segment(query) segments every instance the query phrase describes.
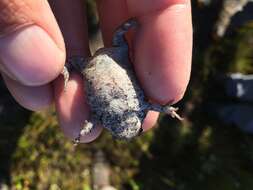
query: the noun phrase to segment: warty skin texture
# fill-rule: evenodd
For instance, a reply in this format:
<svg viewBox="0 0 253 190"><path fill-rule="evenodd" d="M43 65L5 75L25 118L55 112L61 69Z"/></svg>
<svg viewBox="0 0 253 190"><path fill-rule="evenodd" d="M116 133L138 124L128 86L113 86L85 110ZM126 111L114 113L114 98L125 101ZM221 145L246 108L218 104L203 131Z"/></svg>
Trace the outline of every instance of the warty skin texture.
<svg viewBox="0 0 253 190"><path fill-rule="evenodd" d="M140 133L142 124L150 105L145 99L144 93L138 84L128 59L128 52L126 47L114 47L116 48L104 49L100 49L89 62L89 63L83 72L86 84L88 101L92 111L93 123L99 122L99 123L111 132L113 136L122 139L130 139Z"/></svg>
<svg viewBox="0 0 253 190"><path fill-rule="evenodd" d="M138 25L137 20L131 19L121 25L116 31L112 42L113 46L110 48L102 48L96 51L94 55L86 60L81 57L74 57L69 59L67 64L62 73L65 79L65 86L68 79L68 71L74 69L82 73L84 80L85 90L91 110L91 117L90 121L86 121L78 137L74 141L75 144L79 144L81 136L89 133L95 126L100 125L109 130L115 138L128 140L139 135L142 130L141 126L149 110L152 110L166 113L181 120L182 118L176 113L177 109L168 105L163 106L156 104L151 104L147 99L137 80L131 63L129 57L129 48L124 36L127 31L131 28L136 28Z"/></svg>

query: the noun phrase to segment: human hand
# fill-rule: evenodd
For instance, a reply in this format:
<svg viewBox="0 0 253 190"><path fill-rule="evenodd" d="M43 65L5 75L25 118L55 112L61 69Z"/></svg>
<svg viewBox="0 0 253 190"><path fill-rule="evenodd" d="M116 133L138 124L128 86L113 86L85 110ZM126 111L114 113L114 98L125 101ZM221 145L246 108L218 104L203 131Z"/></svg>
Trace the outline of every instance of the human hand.
<svg viewBox="0 0 253 190"><path fill-rule="evenodd" d="M63 77L58 77L64 66L66 57L78 55L86 57L90 55L88 46L87 27L83 14L85 14L81 0L70 1L64 0L53 0L49 1L52 8L53 14L47 1L43 0L11 0L0 0L0 69L5 82L9 90L18 103L28 109L37 110L44 108L54 102L56 107L60 125L67 136L73 139L79 134L80 129L84 122L89 116L89 110L85 98L82 78L73 72L67 85L67 89L63 93ZM96 0L100 17L101 30L103 35L105 46L110 46L114 30L124 21L132 17L136 17L140 23L134 42L134 66L142 87L149 98L163 104L170 102L175 103L182 98L189 80L191 63L192 41L191 9L189 0L159 0L155 1L147 0ZM156 121L158 114L154 112L149 112L143 126L144 131L150 129ZM98 137L102 129L97 127L91 134L82 138L82 142L89 142ZM58 24L55 19L55 14Z"/></svg>

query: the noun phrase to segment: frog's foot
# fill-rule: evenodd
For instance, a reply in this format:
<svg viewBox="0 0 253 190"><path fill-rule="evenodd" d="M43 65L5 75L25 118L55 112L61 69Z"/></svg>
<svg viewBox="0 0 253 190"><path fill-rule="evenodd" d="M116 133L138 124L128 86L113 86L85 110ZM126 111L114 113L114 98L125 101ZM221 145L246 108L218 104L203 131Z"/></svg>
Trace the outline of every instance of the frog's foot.
<svg viewBox="0 0 253 190"><path fill-rule="evenodd" d="M136 19L132 18L128 20L118 27L118 28L115 33L113 37L112 44L114 46L122 46L127 45L127 43L125 39L125 33L127 33L130 28L136 28L138 25L138 23Z"/></svg>
<svg viewBox="0 0 253 190"><path fill-rule="evenodd" d="M64 92L66 89L66 87L69 80L69 72L66 66L65 65L61 73L63 75L64 79Z"/></svg>
<svg viewBox="0 0 253 190"><path fill-rule="evenodd" d="M84 57L80 56L75 56L68 58L64 67L61 73L63 75L64 79L64 90L66 90L66 87L69 80L70 74L69 74L72 70L76 70L76 71L81 73L86 63L86 59Z"/></svg>
<svg viewBox="0 0 253 190"><path fill-rule="evenodd" d="M155 111L168 114L169 115L174 118L176 118L181 121L184 119L177 113L178 109L178 108L173 107L170 105L166 105L164 106L155 104L151 104L151 105L150 109L154 111Z"/></svg>
<svg viewBox="0 0 253 190"><path fill-rule="evenodd" d="M88 122L86 119L85 122L77 137L75 138L73 144L74 142L74 144L76 147L79 143L80 144L81 137L85 136L85 135L89 134L94 127L94 124L92 122Z"/></svg>

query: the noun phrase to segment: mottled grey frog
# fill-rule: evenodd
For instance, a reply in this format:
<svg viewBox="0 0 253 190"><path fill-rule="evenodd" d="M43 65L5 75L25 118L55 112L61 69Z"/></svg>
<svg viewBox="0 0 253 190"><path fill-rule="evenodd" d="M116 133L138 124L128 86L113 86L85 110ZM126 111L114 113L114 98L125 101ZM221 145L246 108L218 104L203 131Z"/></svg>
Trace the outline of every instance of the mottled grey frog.
<svg viewBox="0 0 253 190"><path fill-rule="evenodd" d="M142 130L142 125L148 111L152 110L166 113L181 120L182 118L176 113L177 109L168 105L162 106L157 104L153 104L149 102L139 84L134 72L134 70L129 58L129 49L128 44L125 38L125 34L129 29L138 27L138 22L134 19L130 19L121 25L116 31L113 39L111 48L101 48L91 57L87 59L80 57L73 57L69 59L63 72L65 80L65 86L68 79L68 71L74 68L76 70L82 73L84 80L88 102L91 109L91 116L90 121L86 121L79 135L75 140L75 144L79 144L81 136L82 136L90 132L95 125L100 125L109 130L114 137L121 139L130 139L140 134Z"/></svg>

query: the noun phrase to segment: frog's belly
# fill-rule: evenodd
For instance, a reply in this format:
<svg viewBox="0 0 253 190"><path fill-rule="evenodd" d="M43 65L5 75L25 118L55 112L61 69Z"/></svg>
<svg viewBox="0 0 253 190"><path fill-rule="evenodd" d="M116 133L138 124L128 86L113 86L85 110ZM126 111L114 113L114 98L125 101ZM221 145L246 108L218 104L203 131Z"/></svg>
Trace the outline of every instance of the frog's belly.
<svg viewBox="0 0 253 190"><path fill-rule="evenodd" d="M110 62L108 65L106 61L97 61L91 65L87 67L84 72L87 86L88 101L91 108L93 119L101 124L106 128L110 130L115 137L122 138L131 138L139 133L144 118L145 118L147 111L147 103L145 103L143 91L139 88L133 78L130 78L129 73L126 72L126 70L114 62Z"/></svg>

